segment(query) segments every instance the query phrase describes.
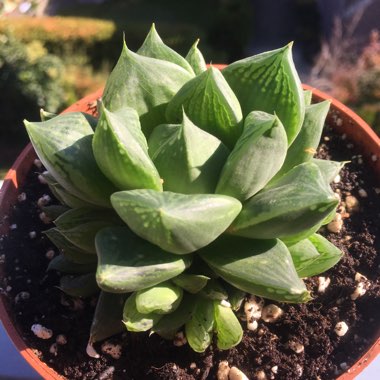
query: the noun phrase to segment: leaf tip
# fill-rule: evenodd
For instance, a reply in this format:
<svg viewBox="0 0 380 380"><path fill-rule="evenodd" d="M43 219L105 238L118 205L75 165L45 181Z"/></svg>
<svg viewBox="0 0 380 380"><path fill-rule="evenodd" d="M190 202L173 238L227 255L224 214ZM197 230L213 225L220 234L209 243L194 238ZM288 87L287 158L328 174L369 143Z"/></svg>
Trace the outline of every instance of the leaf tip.
<svg viewBox="0 0 380 380"><path fill-rule="evenodd" d="M293 41L289 42L286 46L286 49L290 49L291 50L293 46L294 42L295 41Z"/></svg>
<svg viewBox="0 0 380 380"><path fill-rule="evenodd" d="M192 47L195 49L197 48L200 41L200 40L201 39L197 38L194 43Z"/></svg>

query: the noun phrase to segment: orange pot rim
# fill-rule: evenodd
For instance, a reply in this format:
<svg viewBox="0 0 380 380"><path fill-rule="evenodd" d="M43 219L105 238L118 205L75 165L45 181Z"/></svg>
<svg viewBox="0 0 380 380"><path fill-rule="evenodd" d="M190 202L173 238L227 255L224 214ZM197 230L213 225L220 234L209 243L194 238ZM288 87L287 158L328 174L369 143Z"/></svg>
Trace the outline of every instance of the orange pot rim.
<svg viewBox="0 0 380 380"><path fill-rule="evenodd" d="M327 100L331 100L331 111L327 122L336 122L337 118L334 119L334 111L341 119L347 119L353 125L347 129L344 122L339 127L334 123L334 128L339 132L346 133L348 138L357 143L368 163L372 166L374 171L380 176L380 139L365 121L343 104L325 93L307 85L303 85L304 89L312 90L314 99L318 101ZM32 145L29 143L18 157L5 177L3 186L0 191L0 220L6 221L0 227L0 233L6 234L8 230L7 222L5 217L10 211L12 206L16 201L19 187L25 180L26 175L30 170L36 157ZM45 379L54 380L62 380L64 377L60 375L46 364L39 359L32 349L28 347L22 338L22 334L13 322L10 315L6 297L2 293L0 296L0 318L11 340L20 353L29 364L40 375ZM338 380L352 380L377 357L380 352L380 330L377 335L378 337L374 343L351 368L336 379ZM102 93L102 89L83 98L66 109L64 112L87 112ZM213 65L214 67L222 69L226 65ZM372 159L373 155L378 157L377 162Z"/></svg>

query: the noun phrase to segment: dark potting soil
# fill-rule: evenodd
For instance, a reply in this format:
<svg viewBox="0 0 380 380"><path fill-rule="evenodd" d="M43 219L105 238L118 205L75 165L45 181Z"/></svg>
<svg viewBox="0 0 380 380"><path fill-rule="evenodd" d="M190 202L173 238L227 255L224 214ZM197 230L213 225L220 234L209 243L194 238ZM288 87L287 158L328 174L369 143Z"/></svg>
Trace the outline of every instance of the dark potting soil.
<svg viewBox="0 0 380 380"><path fill-rule="evenodd" d="M242 321L245 332L242 342L235 348L225 351L218 351L214 345L202 354L194 353L188 345L177 347L155 335L125 332L108 340L122 346L122 354L118 361L101 352L100 343L94 346L101 355L99 359L90 358L86 353L88 336L96 299L82 300L65 296L58 288L59 276L56 272L45 272L49 261L45 253L52 249L58 252L41 232L51 227L38 218L41 211L36 202L43 194L50 194L47 186L38 182L38 168L31 171L25 186L19 191L26 193L26 199L17 203L10 218L12 228L8 236L0 240L0 258L5 261L7 276L1 286L9 301L15 318L25 340L42 360L69 379L215 379L219 361L224 360L240 369L251 379L259 378L264 370L267 379L333 379L354 363L373 342L379 331L380 311L379 249L380 233L380 196L374 176L356 152L352 143L326 129L318 154L319 158L328 158L341 161L351 160L340 173L341 181L332 185L344 201L347 195L354 195L360 202L360 211L348 213L341 209L343 217L343 229L338 233L331 233L325 227L322 233L345 253L342 260L333 268L322 275L332 281L324 293L318 292L318 277L309 278L306 283L314 298L311 302L302 305L282 304L266 300L266 304L275 303L284 310L284 317L275 323L266 323L259 319L257 331L248 331ZM358 271L367 277L367 293L353 301L350 296L356 288L355 275ZM31 332L31 325L38 323L54 331L52 338L44 340L38 338ZM348 332L340 338L334 331L334 326L342 320L349 326ZM289 339L304 345L304 350L297 354L288 347ZM67 344L51 348L58 334L64 334L67 339Z"/></svg>

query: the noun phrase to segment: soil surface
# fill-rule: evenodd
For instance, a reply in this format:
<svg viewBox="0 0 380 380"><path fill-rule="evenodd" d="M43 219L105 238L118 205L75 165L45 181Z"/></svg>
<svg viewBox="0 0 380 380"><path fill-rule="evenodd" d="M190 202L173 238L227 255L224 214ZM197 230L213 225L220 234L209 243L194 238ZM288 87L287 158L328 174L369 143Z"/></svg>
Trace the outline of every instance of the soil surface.
<svg viewBox="0 0 380 380"><path fill-rule="evenodd" d="M343 218L343 227L339 233L333 233L324 228L322 233L344 252L344 257L335 267L322 275L332 281L324 293L318 292L318 276L306 280L307 286L312 293L313 301L301 305L281 304L266 300L266 304L275 303L284 310L284 317L275 323L266 323L259 319L257 331L248 331L242 320L245 333L242 342L234 349L219 352L214 345L201 355L193 352L188 345L178 347L156 335L125 333L108 340L122 346L122 356L117 360L101 352L100 343L94 346L101 355L99 359L90 358L86 352L89 331L96 298L84 300L67 297L58 289L59 273L45 271L49 262L46 252L52 249L59 254L42 232L52 226L42 223L39 216L41 211L37 204L38 199L45 194L50 194L47 186L38 182L38 173L44 169L35 168L30 172L27 184L19 191L26 194L26 199L18 202L10 219L12 226L9 236L0 239L0 259L5 262L7 276L0 285L9 300L15 318L28 345L32 347L42 360L69 379L215 379L219 363L223 359L242 370L250 379L334 379L353 364L373 342L379 331L380 311L379 248L380 226L379 222L380 202L379 190L372 174L355 151L354 145L343 137L334 135L327 126L318 154L320 158L350 161L340 173L341 181L332 185L343 201L351 194L359 200L359 210L352 212L339 208ZM354 279L357 271L368 278L364 286L367 290L364 295L355 300L350 297L358 284ZM36 322L52 330L52 338L45 340L37 338L30 329ZM349 328L347 333L340 338L334 331L335 325L343 320ZM297 354L288 347L289 340L303 344L304 350ZM67 344L52 347L58 334L64 334L67 339Z"/></svg>

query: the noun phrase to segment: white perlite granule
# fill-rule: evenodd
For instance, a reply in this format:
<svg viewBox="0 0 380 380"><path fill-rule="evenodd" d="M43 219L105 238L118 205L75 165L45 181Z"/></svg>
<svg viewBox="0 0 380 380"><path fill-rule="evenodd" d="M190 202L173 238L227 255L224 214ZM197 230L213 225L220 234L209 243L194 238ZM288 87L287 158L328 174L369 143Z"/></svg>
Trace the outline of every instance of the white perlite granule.
<svg viewBox="0 0 380 380"><path fill-rule="evenodd" d="M318 292L320 293L324 293L327 288L330 284L331 281L330 278L322 277L318 277Z"/></svg>
<svg viewBox="0 0 380 380"><path fill-rule="evenodd" d="M343 321L339 322L338 322L335 327L334 330L337 335L341 337L345 335L349 329L347 324Z"/></svg>

